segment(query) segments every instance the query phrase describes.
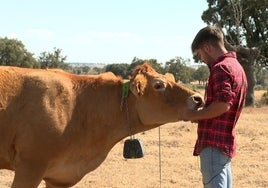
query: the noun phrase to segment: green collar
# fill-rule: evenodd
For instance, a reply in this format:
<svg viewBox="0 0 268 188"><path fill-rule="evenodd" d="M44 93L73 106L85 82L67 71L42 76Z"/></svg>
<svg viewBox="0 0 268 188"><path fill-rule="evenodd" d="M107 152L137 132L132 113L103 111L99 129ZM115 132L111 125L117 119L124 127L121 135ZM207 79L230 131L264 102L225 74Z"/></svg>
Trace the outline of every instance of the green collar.
<svg viewBox="0 0 268 188"><path fill-rule="evenodd" d="M122 92L122 96L123 98L127 98L129 95L129 86L130 80L124 80L123 83Z"/></svg>

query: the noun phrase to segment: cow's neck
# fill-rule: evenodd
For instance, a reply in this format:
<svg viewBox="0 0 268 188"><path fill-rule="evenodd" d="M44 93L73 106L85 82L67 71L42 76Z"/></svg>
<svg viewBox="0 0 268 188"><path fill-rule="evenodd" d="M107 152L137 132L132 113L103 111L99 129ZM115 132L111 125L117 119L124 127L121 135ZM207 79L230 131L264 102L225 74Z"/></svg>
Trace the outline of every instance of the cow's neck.
<svg viewBox="0 0 268 188"><path fill-rule="evenodd" d="M123 85L122 84L119 88L120 98L120 103L118 107L115 108L120 109L120 115L118 116L120 120L119 122L115 121L113 126L116 124L115 129L115 130L118 129L116 133L113 135L118 139L116 142L124 138L143 131L139 128L143 127L137 112L136 109L136 98L129 89L128 91L128 95L124 97L124 90L121 89L125 86ZM122 124L118 124L120 122Z"/></svg>
<svg viewBox="0 0 268 188"><path fill-rule="evenodd" d="M94 129L94 136L100 136L107 137L114 144L124 138L129 136L129 124L133 130L133 134L141 131L137 127L142 127L141 123L135 108L136 98L129 90L129 95L126 99L128 106L128 112L125 107L121 109L122 93L122 89L123 85L122 82L114 81L115 82L107 81L107 83L97 84L99 83L94 84L98 87L92 88L94 87L90 86L88 88L84 88L82 92L81 91L80 108L87 109L86 114L82 114L78 115L83 119L84 127L88 127L89 133Z"/></svg>
<svg viewBox="0 0 268 188"><path fill-rule="evenodd" d="M137 132L136 128L142 124L135 110L135 98L131 93L131 96L125 97L122 98L121 108L123 115L124 117L125 115L125 123L124 121L125 126L127 129L127 135L125 136L131 136Z"/></svg>
<svg viewBox="0 0 268 188"><path fill-rule="evenodd" d="M94 130L94 134L102 135L105 137L109 137L114 144L124 138L132 134L142 132L156 127L160 125L143 125L139 117L138 113L136 109L136 97L130 90L128 96L125 100L127 101L127 112L125 107L121 111L122 92L123 82L117 80L113 81L109 80L107 81L102 81L102 83L95 82L93 86L89 84L88 88L84 88L82 92L83 97L80 101L83 108L87 109L87 113L79 116L83 119L85 118L80 116L86 116L84 122L85 122L84 126L89 127L88 130ZM131 126L131 134L129 130L130 130L129 126ZM95 137L96 135L92 135Z"/></svg>
<svg viewBox="0 0 268 188"><path fill-rule="evenodd" d="M85 164L81 162L80 166L83 170L82 175L96 168L100 165L114 145L124 138L129 136L129 126L131 126L132 132L131 134L135 134L155 127L146 126L142 124L136 110L136 102L137 98L130 92L127 98L128 110L128 115L125 109L121 110L122 88L122 82L115 82L111 85L111 81L109 84L102 84L101 86L95 87L90 86L87 88L81 88L77 99L78 103L74 118L79 120L79 128L73 127L77 132L81 131L72 139L75 146L79 145L80 149L80 155L85 155L87 159ZM90 164L86 162L91 160ZM127 114L129 117L127 120ZM69 145L68 148L71 148Z"/></svg>
<svg viewBox="0 0 268 188"><path fill-rule="evenodd" d="M161 125L152 124L154 125L144 125L140 119L138 113L136 109L136 101L137 99L131 91L129 91L129 96L123 100L127 102L125 102L123 108L123 113L125 114L125 118L127 121L126 120L125 125L128 129L128 132L126 136L128 136L145 131L152 129Z"/></svg>

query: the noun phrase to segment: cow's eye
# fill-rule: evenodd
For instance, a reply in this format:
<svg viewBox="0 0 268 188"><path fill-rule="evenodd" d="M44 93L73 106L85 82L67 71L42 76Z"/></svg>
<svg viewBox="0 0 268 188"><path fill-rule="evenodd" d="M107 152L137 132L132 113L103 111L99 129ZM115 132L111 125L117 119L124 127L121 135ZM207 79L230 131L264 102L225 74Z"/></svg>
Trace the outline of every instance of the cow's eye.
<svg viewBox="0 0 268 188"><path fill-rule="evenodd" d="M158 81L160 80L156 81L155 81L153 85L153 88L158 91L164 91L166 87L166 83L162 81Z"/></svg>

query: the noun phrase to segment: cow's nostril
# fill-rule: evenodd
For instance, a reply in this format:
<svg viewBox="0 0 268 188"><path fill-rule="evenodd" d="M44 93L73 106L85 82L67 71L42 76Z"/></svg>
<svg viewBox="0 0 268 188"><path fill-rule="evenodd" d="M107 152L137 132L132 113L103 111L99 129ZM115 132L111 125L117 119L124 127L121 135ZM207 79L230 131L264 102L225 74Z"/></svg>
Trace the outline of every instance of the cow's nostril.
<svg viewBox="0 0 268 188"><path fill-rule="evenodd" d="M201 107L204 105L204 101L202 97L198 94L197 94L193 96L193 100L196 105L196 108Z"/></svg>
<svg viewBox="0 0 268 188"><path fill-rule="evenodd" d="M203 97L199 94L197 93L189 97L187 101L188 105L188 108L193 109L197 109L204 106L204 102Z"/></svg>

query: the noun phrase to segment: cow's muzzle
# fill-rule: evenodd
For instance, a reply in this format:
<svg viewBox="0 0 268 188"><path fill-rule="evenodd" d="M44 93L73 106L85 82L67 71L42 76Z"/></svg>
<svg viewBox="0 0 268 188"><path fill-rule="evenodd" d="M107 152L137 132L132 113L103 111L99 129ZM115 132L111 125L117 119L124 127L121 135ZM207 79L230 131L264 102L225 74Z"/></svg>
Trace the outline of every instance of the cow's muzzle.
<svg viewBox="0 0 268 188"><path fill-rule="evenodd" d="M187 103L189 109L197 109L204 106L204 100L202 96L199 94L197 93L193 95L188 98Z"/></svg>

